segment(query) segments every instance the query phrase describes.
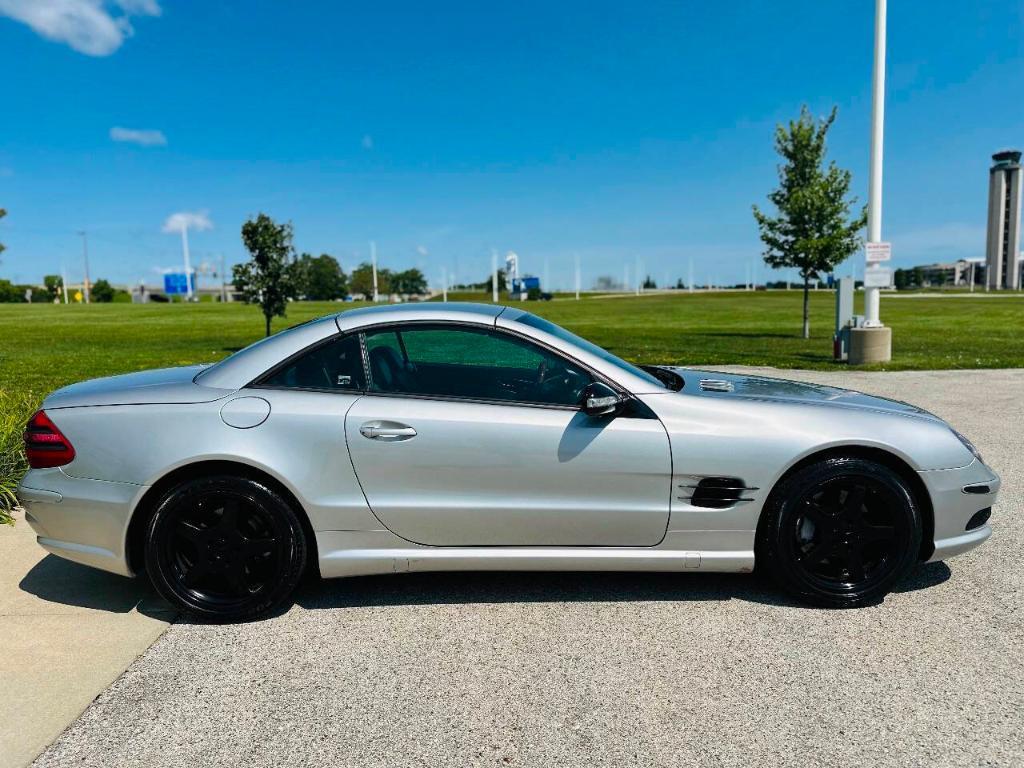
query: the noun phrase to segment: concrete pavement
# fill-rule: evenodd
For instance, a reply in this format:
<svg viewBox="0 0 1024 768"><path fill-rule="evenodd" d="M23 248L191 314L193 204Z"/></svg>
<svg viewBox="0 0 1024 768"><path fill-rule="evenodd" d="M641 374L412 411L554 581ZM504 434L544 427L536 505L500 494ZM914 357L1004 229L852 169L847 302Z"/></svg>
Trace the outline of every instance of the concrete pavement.
<svg viewBox="0 0 1024 768"><path fill-rule="evenodd" d="M3 706L0 715L0 768L17 768L28 764L46 747L164 631L173 615L144 580L132 580L89 569L49 555L35 543L35 535L18 510L15 527L0 527L0 688Z"/></svg>
<svg viewBox="0 0 1024 768"><path fill-rule="evenodd" d="M1024 542L1024 420L1021 405L1024 370L902 373L759 372L842 385L920 404L948 419L972 439L1005 482L993 516L994 535L985 546L943 564L924 565L879 606L849 611L818 610L796 604L756 577L691 574L427 574L343 580L305 586L292 610L273 619L230 627L177 622L38 759L37 766L538 765L579 766L658 765L1011 766L1024 764L1024 571L1019 564Z"/></svg>

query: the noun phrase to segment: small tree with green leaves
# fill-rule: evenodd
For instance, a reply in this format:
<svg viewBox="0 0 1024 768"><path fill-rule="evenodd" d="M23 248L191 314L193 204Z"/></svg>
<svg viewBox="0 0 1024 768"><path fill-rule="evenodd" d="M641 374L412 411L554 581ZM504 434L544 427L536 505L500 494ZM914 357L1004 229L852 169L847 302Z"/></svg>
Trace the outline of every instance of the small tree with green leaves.
<svg viewBox="0 0 1024 768"><path fill-rule="evenodd" d="M234 285L243 296L244 302L259 304L265 319L265 333L269 337L272 317L285 317L287 300L295 298L295 289L292 272L293 256L292 238L293 232L291 223L279 224L261 212L255 219L250 219L243 224L241 231L242 240L251 257L249 262L233 266Z"/></svg>
<svg viewBox="0 0 1024 768"><path fill-rule="evenodd" d="M91 286L90 293L90 298L93 302L100 303L109 303L113 301L115 294L115 290L111 284L105 279L100 278Z"/></svg>
<svg viewBox="0 0 1024 768"><path fill-rule="evenodd" d="M293 265L293 274L297 294L308 300L329 301L344 298L348 287L348 279L337 260L327 254L321 254L318 258L304 252Z"/></svg>
<svg viewBox="0 0 1024 768"><path fill-rule="evenodd" d="M363 262L352 271L349 280L350 290L354 293L363 294L368 300L373 298L373 268L371 263ZM377 274L378 295L387 296L391 293L392 287L391 283L392 274L389 270L378 267Z"/></svg>
<svg viewBox="0 0 1024 768"><path fill-rule="evenodd" d="M809 338L809 285L831 271L860 248L860 233L866 222L866 208L851 218L851 210L857 199L848 196L852 174L830 162L826 165L826 136L836 117L836 108L825 118L816 121L805 105L798 119L776 128L775 147L784 162L778 166L779 186L767 196L778 212L775 216L766 215L755 205L752 210L765 246L764 260L772 268L796 268L803 282L803 338Z"/></svg>
<svg viewBox="0 0 1024 768"><path fill-rule="evenodd" d="M63 293L63 281L61 275L44 275L44 285L51 302L55 302L59 301Z"/></svg>

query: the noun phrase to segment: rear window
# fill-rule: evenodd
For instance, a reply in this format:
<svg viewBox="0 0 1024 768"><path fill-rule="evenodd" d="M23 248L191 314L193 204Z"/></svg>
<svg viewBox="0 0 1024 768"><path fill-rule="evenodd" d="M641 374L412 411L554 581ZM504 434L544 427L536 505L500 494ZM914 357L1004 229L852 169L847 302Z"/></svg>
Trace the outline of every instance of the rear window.
<svg viewBox="0 0 1024 768"><path fill-rule="evenodd" d="M328 390L365 390L365 380L360 343L356 335L336 337L302 354L270 374L259 383L263 386L282 388Z"/></svg>

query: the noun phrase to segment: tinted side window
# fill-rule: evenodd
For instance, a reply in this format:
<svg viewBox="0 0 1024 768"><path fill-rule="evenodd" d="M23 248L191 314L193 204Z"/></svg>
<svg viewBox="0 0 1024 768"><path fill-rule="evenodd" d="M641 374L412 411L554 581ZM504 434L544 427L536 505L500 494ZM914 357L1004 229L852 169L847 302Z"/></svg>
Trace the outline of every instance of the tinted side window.
<svg viewBox="0 0 1024 768"><path fill-rule="evenodd" d="M584 388L593 379L584 369L539 346L496 331L448 326L409 326L366 334L366 343L370 365L371 391L486 400L500 400L557 405L578 405Z"/></svg>
<svg viewBox="0 0 1024 768"><path fill-rule="evenodd" d="M337 337L302 355L261 382L265 386L302 389L340 390L365 390L365 379L358 335Z"/></svg>

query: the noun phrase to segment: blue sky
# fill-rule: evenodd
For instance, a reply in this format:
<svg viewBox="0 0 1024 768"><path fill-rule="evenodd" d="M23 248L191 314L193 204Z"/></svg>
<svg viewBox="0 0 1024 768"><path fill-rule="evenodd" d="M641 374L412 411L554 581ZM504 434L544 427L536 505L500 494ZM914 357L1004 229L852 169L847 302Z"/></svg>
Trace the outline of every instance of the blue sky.
<svg viewBox="0 0 1024 768"><path fill-rule="evenodd" d="M840 113L829 143L833 159L853 171L857 197L866 200L873 3L867 0L707 3L538 2L496 3L203 2L187 0L0 0L0 58L5 74L0 125L0 206L8 209L0 235L6 245L0 277L31 282L66 265L72 280L80 279L81 229L88 230L92 279L158 282L157 270L180 263L180 239L161 228L173 212L206 212L213 228L190 235L194 262L243 259L239 225L259 210L294 223L296 249L339 256L346 268L367 257L372 238L386 267L420 266L434 282L444 266L461 280L482 279L489 271L491 249L518 251L523 268L568 286L575 253L583 260L586 283L640 260L656 280L686 276L692 258L697 282L740 282L762 250L749 208L775 185L774 125L797 114L803 102L822 115L835 103ZM999 148L1024 145L1024 2L903 1L890 3L883 235L893 242L896 266L983 254L988 157Z"/></svg>

